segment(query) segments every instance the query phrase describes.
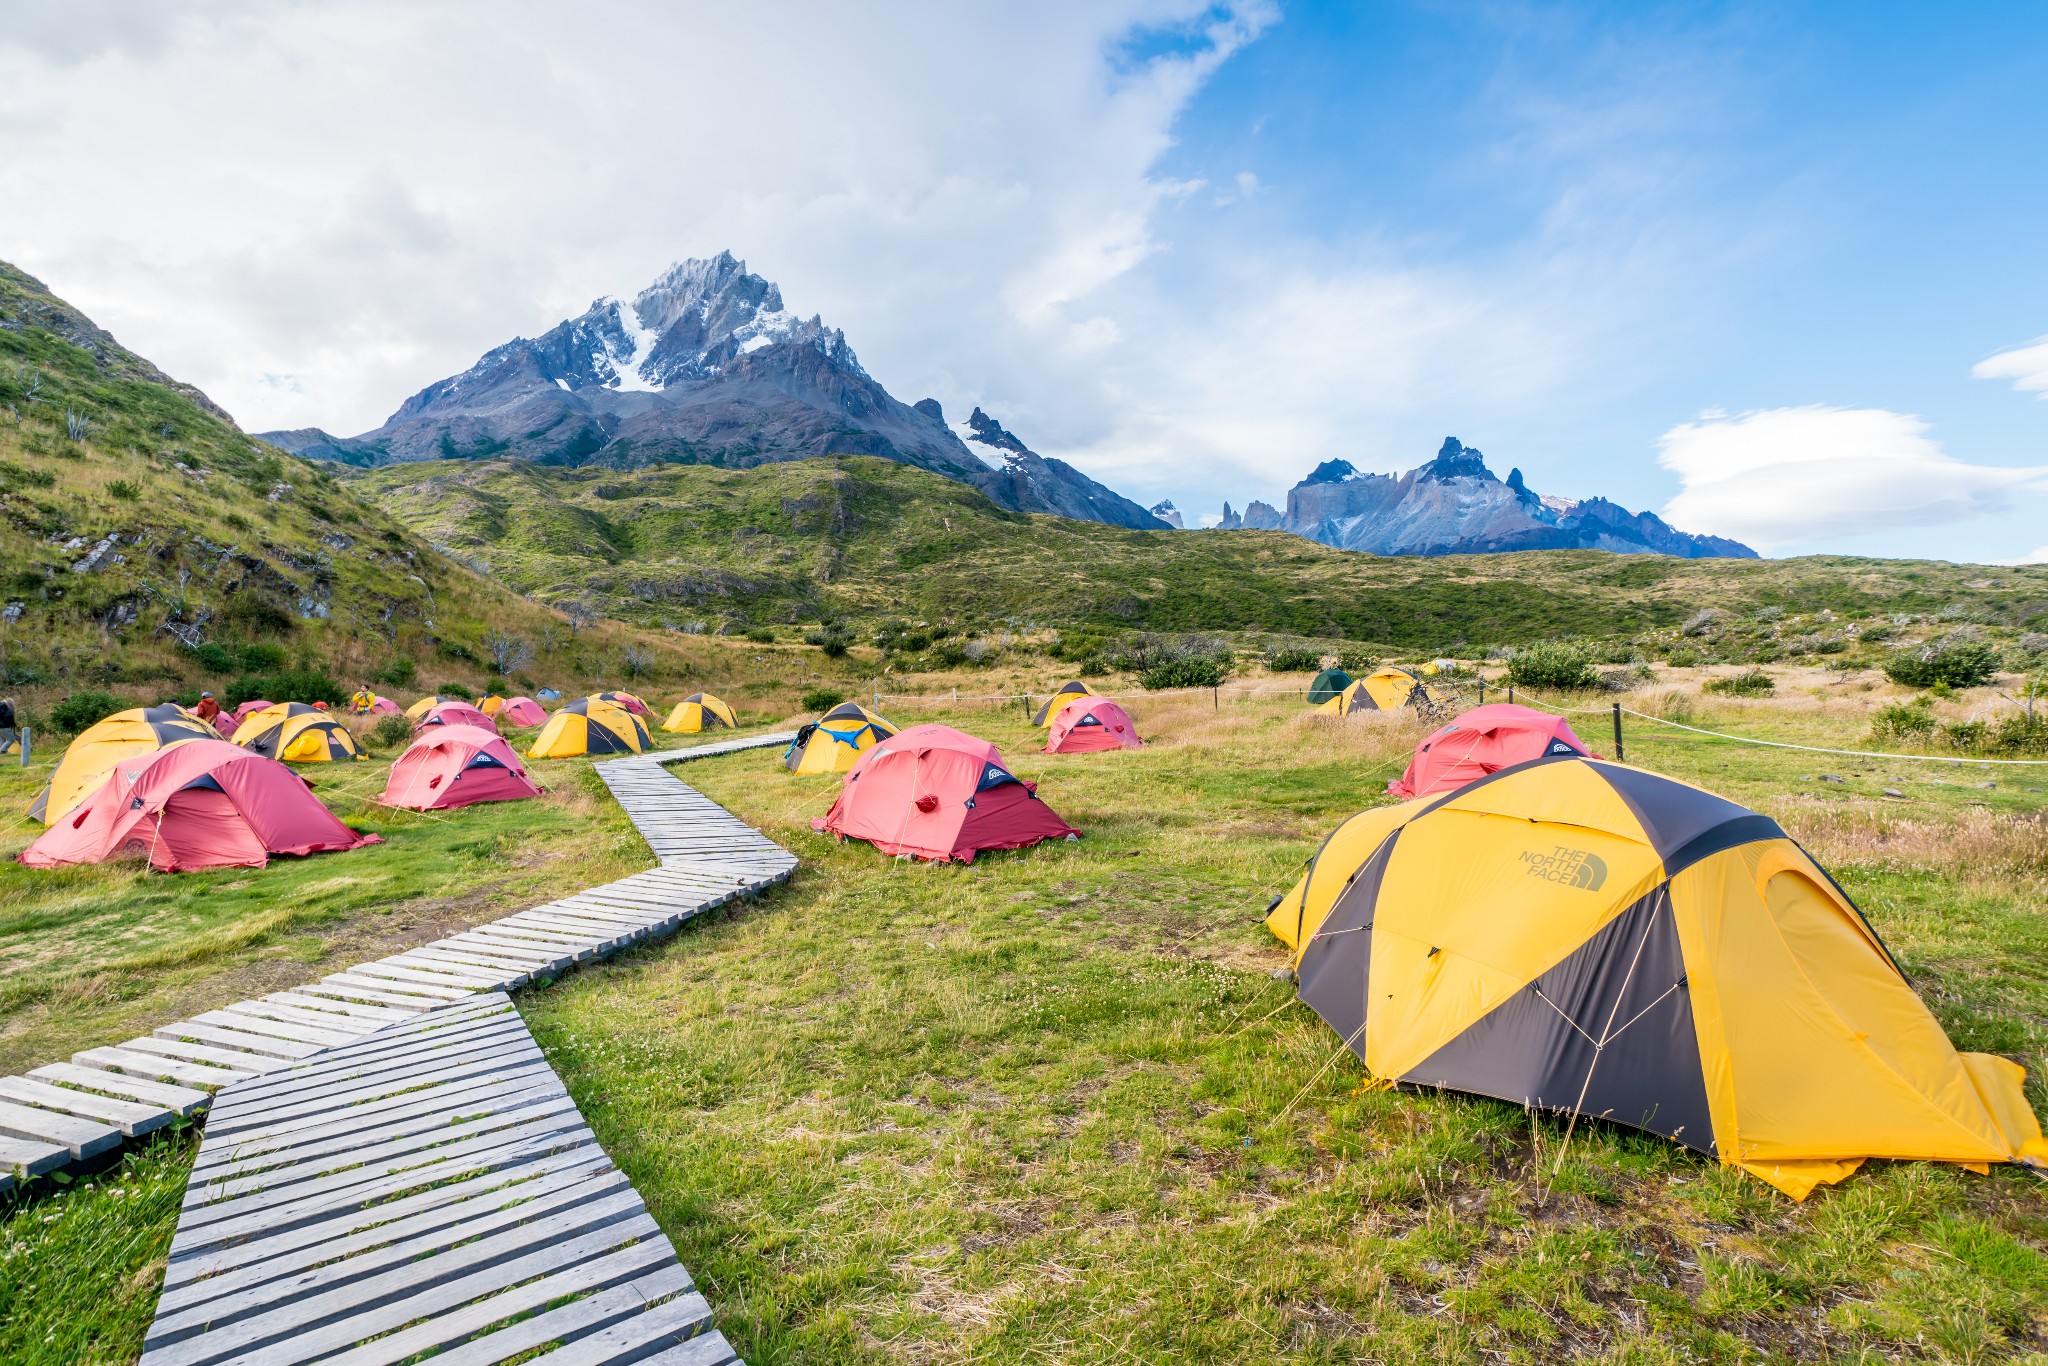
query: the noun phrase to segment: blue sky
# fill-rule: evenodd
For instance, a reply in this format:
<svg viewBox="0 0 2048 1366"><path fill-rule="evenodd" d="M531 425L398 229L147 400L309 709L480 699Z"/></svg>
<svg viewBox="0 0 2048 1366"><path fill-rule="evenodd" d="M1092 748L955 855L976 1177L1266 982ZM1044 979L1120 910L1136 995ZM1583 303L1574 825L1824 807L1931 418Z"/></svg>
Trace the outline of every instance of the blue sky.
<svg viewBox="0 0 2048 1366"><path fill-rule="evenodd" d="M904 401L936 397L956 421L978 403L1023 438L1148 504L1171 497L1193 521L1285 491L1325 458L1399 472L1454 434L1547 494L1600 495L1766 549L2048 561L2048 5L1309 3L1305 0L1049 0L1005 7L944 0L785 0L773 7L616 0L565 25L555 0L345 0L283 8L257 0L84 0L18 8L0 28L0 256L28 268L171 373L200 384L253 431L314 425L352 435L512 336L536 336L603 295L631 295L675 260L730 249L779 285L791 308L841 326L866 367Z"/></svg>
<svg viewBox="0 0 2048 1366"><path fill-rule="evenodd" d="M1367 463L1394 468L1453 432L1548 492L1608 494L1634 507L1664 505L1677 480L1655 461L1662 433L1717 409L1731 414L1817 405L1915 415L1950 457L1978 466L2048 466L2048 404L2005 381L1971 377L1977 362L2048 333L2048 6L2037 5L1466 5L1296 4L1218 70L1180 116L1161 174L1222 184L1249 171L1258 192L1220 211L1190 200L1170 264L1192 286L1211 255L1289 239L1304 256L1371 257L1462 272L1508 286L1551 271L1589 282L1576 323L1587 329L1572 365L1535 391L1418 406L1365 436ZM1893 526L1799 538L1779 548L2011 558L2048 544L2048 497L2014 491L2005 510L1924 527ZM1595 284L1605 263L1630 282L1622 297ZM1577 312L1569 295L1545 297L1552 310ZM1858 461L1844 457L1840 477L1858 478Z"/></svg>

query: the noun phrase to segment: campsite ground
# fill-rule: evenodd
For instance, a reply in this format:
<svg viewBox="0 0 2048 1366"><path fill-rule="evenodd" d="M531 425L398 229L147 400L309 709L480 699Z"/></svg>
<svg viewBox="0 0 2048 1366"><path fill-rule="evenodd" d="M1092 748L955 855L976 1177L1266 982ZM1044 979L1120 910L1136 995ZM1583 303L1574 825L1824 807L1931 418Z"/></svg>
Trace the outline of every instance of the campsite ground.
<svg viewBox="0 0 2048 1366"><path fill-rule="evenodd" d="M1044 757L1019 710L899 703L894 720L943 720L991 737L1086 839L946 868L900 862L810 832L837 784L785 775L763 752L698 763L682 775L805 858L795 886L672 940L520 997L528 1018L601 1138L644 1195L749 1361L1141 1361L2007 1359L2048 1348L2048 1189L2021 1173L1878 1164L1802 1205L1651 1138L1581 1124L1561 1154L1564 1125L1493 1101L1371 1090L1332 1034L1268 974L1285 960L1258 920L1326 830L1382 790L1420 731L1404 722L1323 720L1284 699L1130 701L1153 745L1134 754ZM36 964L72 986L5 998L7 1065L31 1064L172 1015L257 971L318 972L330 944L395 942L394 916L418 930L488 914L637 866L646 858L612 805L550 765L553 799L386 830L392 844L210 885L103 871L63 892L99 908L63 918L50 884L3 877L7 979L32 980ZM1888 941L1957 1043L2024 1058L2038 1109L2048 1045L2048 771L1845 759L1742 747L1631 722L1629 761L1712 787L1776 816L1838 875ZM12 1211L0 1255L0 1357L9 1361L125 1360L147 1320L191 1144L176 1136L110 1174ZM1757 737L1864 749L1871 707L1889 691L1817 672L1782 674L1776 699L1704 701L1691 688L1633 705ZM1606 749L1604 718L1583 733Z"/></svg>

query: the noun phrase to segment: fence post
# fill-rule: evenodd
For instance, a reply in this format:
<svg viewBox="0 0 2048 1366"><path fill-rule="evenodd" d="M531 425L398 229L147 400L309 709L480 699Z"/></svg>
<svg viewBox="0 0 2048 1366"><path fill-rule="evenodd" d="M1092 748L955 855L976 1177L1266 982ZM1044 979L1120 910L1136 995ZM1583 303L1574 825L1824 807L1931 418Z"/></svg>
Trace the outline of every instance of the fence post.
<svg viewBox="0 0 2048 1366"><path fill-rule="evenodd" d="M1478 704L1483 706L1485 703L1485 697L1486 683L1482 678L1477 684L1478 692Z"/></svg>
<svg viewBox="0 0 2048 1366"><path fill-rule="evenodd" d="M1212 710L1220 710L1220 687L1212 688Z"/></svg>
<svg viewBox="0 0 2048 1366"><path fill-rule="evenodd" d="M20 731L21 738L20 745L20 766L25 768L30 765L31 735L31 728L25 724Z"/></svg>
<svg viewBox="0 0 2048 1366"><path fill-rule="evenodd" d="M1613 722L1613 732L1616 762L1624 762L1622 710L1618 702L1613 704L1612 714Z"/></svg>
<svg viewBox="0 0 2048 1366"><path fill-rule="evenodd" d="M1513 684L1509 684L1507 691L1507 700L1509 704L1513 704L1515 699L1515 692Z"/></svg>

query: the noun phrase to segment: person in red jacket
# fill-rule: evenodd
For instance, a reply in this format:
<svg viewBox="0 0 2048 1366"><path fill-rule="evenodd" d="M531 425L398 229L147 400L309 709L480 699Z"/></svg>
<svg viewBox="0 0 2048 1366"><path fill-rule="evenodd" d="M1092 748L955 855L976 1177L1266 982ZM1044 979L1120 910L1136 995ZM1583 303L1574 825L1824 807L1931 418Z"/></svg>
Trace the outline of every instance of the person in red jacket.
<svg viewBox="0 0 2048 1366"><path fill-rule="evenodd" d="M214 724L216 718L220 713L221 709L219 704L210 692L203 692L194 710L195 715L210 724Z"/></svg>

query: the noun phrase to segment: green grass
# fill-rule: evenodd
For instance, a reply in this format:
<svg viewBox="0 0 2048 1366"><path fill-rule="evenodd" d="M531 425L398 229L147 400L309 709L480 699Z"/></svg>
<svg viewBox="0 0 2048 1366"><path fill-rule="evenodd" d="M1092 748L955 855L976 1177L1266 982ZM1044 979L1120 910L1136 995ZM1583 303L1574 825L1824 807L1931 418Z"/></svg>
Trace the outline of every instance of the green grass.
<svg viewBox="0 0 2048 1366"><path fill-rule="evenodd" d="M893 618L925 618L990 629L1023 623L1095 630L1266 631L1432 652L1568 634L1609 637L1674 627L1708 604L1745 618L1766 606L1795 614L1935 613L1956 606L1985 621L2017 627L2048 620L2048 570L1841 558L1692 561L1585 551L1424 558L1354 555L1278 532L1145 532L1004 511L967 486L876 457L844 457L736 469L668 464L632 471L543 467L505 459L406 465L346 473L347 483L432 541L488 564L507 584L548 602L595 601L619 617L649 625L810 620L833 615L871 624Z"/></svg>
<svg viewBox="0 0 2048 1366"><path fill-rule="evenodd" d="M2048 1190L2022 1173L1880 1163L1802 1205L1654 1138L1583 1124L1562 1152L1563 1125L1490 1100L1370 1090L1334 1036L1269 975L1285 958L1258 921L1330 826L1377 797L1419 732L1413 725L1315 721L1294 702L1164 699L1128 703L1155 745L1135 754L1045 757L1017 708L898 703L894 720L942 719L991 737L1086 839L943 869L899 862L810 832L837 780L788 776L766 752L694 764L683 776L805 857L793 888L520 999L529 1021L606 1147L638 1187L750 1362L931 1361L2004 1361L2048 1348ZM1959 1043L2021 1057L2038 1079L2048 1055L2048 793L2048 778L1940 769L1940 786L1905 761L1855 761L1745 748L1630 722L1630 761L1710 785L1775 815L1842 877ZM231 998L258 970L314 976L334 939L485 891L493 913L646 863L611 802L592 795L579 763L541 766L561 802L482 807L390 832L392 866L341 892L316 885L380 850L273 864L244 888L129 873L102 892L105 936L65 929L58 904L6 899L0 946L71 955L75 980L122 979L132 1016ZM0 1360L129 1360L149 1318L190 1140L151 1148L114 1174L7 1207ZM1687 700L1696 725L1858 749L1880 692L1814 699L1787 676L1773 700ZM178 955L325 894L314 921L259 928L250 943L166 967L119 969L119 954ZM95 1010L21 1016L55 1047L9 1068L71 1051L57 1026L95 1028ZM1606 749L1605 716L1580 729Z"/></svg>
<svg viewBox="0 0 2048 1366"><path fill-rule="evenodd" d="M1369 1090L1332 1033L1267 975L1285 959L1258 921L1322 833L1383 788L1412 732L1314 724L1284 704L1243 702L1220 711L1164 700L1134 706L1155 747L1133 755L1042 757L1016 711L916 711L988 734L1087 839L946 869L901 863L809 832L835 783L773 773L758 755L696 765L689 779L806 857L795 888L663 947L522 997L530 1022L608 1149L637 1183L749 1361L1136 1361L2005 1359L2042 1348L2048 1305L2048 1192L2025 1174L1881 1163L1803 1205L1651 1137L1581 1124L1556 1174L1563 1125L1490 1100ZM2048 1055L2048 972L2038 907L2047 871L2038 794L1913 784L1907 802L1877 796L1878 772L1809 792L1812 759L1638 729L1631 760L1714 785L1777 814L1833 864L1962 1043L2021 1055L2037 1073ZM1709 723L1853 741L1862 720L1761 704L1717 704Z"/></svg>

